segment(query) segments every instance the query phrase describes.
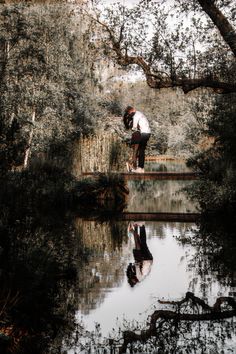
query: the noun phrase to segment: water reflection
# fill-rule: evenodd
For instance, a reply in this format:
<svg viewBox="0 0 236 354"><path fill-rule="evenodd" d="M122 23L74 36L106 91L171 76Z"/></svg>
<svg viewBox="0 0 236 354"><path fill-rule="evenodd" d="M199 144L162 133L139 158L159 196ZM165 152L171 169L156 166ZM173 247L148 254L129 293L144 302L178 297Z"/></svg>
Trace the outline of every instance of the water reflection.
<svg viewBox="0 0 236 354"><path fill-rule="evenodd" d="M124 270L127 264L127 260L129 256L129 250L127 244L128 240L126 224L122 223L106 222L101 223L94 221L87 222L79 218L75 220L76 233L81 235L80 241L86 255L80 264L79 275L79 309L83 315L87 315L93 310L99 308L109 294L115 288L120 286L123 280L124 274Z"/></svg>
<svg viewBox="0 0 236 354"><path fill-rule="evenodd" d="M146 161L145 164L145 168L147 171L164 172L190 172L191 170L192 169L188 168L184 162L176 161L158 161L160 162L154 161Z"/></svg>
<svg viewBox="0 0 236 354"><path fill-rule="evenodd" d="M194 250L187 245L184 248L173 236L180 237L184 234L192 233L193 225L181 223L168 223L146 222L145 226L148 248L151 252L153 260L151 271L144 281L139 282L135 287L130 287L127 281L126 271L135 245L133 237L127 238L127 224L121 221L118 225L123 234L123 242L119 250L114 248L106 249L105 255L107 259L96 251L88 258L88 269L93 269L95 264L100 274L99 281L93 286L88 287L86 282L80 285L84 292L88 293L93 296L93 300L89 299L85 305L85 295L82 293L79 307L80 311L79 317L82 315L88 329L93 331L95 322L100 323L103 334L107 334L112 328L117 326L117 317L121 323L124 317L128 320L145 321L148 312L152 311L155 300L159 298L180 297L188 290L189 278L191 275L191 271L187 271L187 255ZM100 231L106 226L102 225L97 225L97 232L92 234L94 244L100 244L99 237ZM110 233L106 232L108 243L113 237L110 229ZM110 285L108 285L106 280L110 271ZM91 274L87 272L87 278L89 282L91 278ZM114 270L116 270L116 277L114 277ZM107 224L106 228L107 232L109 228ZM96 300L98 305L94 307ZM103 240L102 234L100 239ZM85 228L89 228L88 224Z"/></svg>
<svg viewBox="0 0 236 354"><path fill-rule="evenodd" d="M127 237L127 223L123 222L98 223L79 219L51 218L33 215L15 216L18 221L1 227L2 234L1 243L1 302L7 304L1 314L1 334L6 337L10 330L14 338L15 354L20 347L26 353L59 353L64 348L72 348L72 334L77 332L77 340L74 349L65 349L69 353L89 353L90 342L83 352L79 344L83 343L82 330L75 332L75 318L78 322L83 317L84 325L90 332L99 331L100 344L96 342L96 349L101 344L102 338L115 328L117 333L119 328L141 328L145 326L148 315L158 308L158 299L182 299L188 290L194 290L195 294L213 304L219 295L227 296L233 294L235 283L235 241L233 230L226 232L227 228L220 223L201 224L199 228L195 224L146 222L145 227L148 248L153 256L152 268L145 280L132 287L128 284L126 272L135 243L133 237ZM195 330L195 347L211 348L218 332L225 338L225 348L234 348L234 343L227 338L233 335L234 320L216 324L212 321L206 326L191 327L190 334ZM167 348L185 348L189 343L189 338L180 333L187 334L187 328L181 325L173 336L171 325L163 340ZM203 342L207 332L211 333L211 344ZM160 342L152 344L153 351L160 346ZM1 353L5 353L3 340L1 346ZM219 346L213 349L219 352Z"/></svg>
<svg viewBox="0 0 236 354"><path fill-rule="evenodd" d="M184 298L186 292L191 291L211 305L221 296L235 296L236 278L236 252L235 225L231 219L224 222L221 215L216 218L201 221L199 225L183 223L159 222L141 222L127 226L127 222L119 221L99 222L83 220L72 215L59 214L59 210L33 210L31 205L13 202L13 211L8 205L0 210L0 279L1 283L0 296L0 352L36 354L68 353L111 352L116 345L115 337L122 343L122 334L119 329L145 329L148 315L167 306L159 303L159 299L179 300ZM160 327L157 337L147 343L134 343L129 351L149 352L200 353L222 353L233 352L235 345L235 317L227 320L198 323L177 323L170 320ZM182 211L194 210L183 194L178 194L178 190L188 182L177 181L155 181L130 181L131 194L129 211ZM127 268L132 261L138 281L135 286L130 286L127 280ZM146 235L145 256L143 256L138 238L144 230ZM188 302L185 308L191 312L199 308ZM142 274L145 257L149 262L146 273ZM127 234L127 228L132 231L131 238ZM110 339L106 340L110 332Z"/></svg>
<svg viewBox="0 0 236 354"><path fill-rule="evenodd" d="M195 252L188 262L188 267L190 270L194 270L194 276L190 284L190 291L197 292L201 291L202 295L205 300L209 299L211 291L216 287L218 288L218 295L221 296L227 295L236 298L236 260L235 256L236 252L235 225L235 219L224 219L223 215L213 216L209 216L206 218L202 218L198 228L196 229L191 237L183 234L178 239L181 244L188 244L195 248Z"/></svg>
<svg viewBox="0 0 236 354"><path fill-rule="evenodd" d="M131 222L128 226L128 234L131 234L133 237L134 245L133 254L135 262L133 263L129 263L126 273L128 280L128 282L132 288L134 286L139 282L143 281L150 272L153 261L153 257L147 245L146 238L146 231L144 223L137 223L133 224Z"/></svg>
<svg viewBox="0 0 236 354"><path fill-rule="evenodd" d="M109 262L104 263L104 255L100 255L94 252L88 260L88 269L93 269L95 263L99 274L98 285L90 283L90 287L86 289L86 284L81 284L83 291L92 294L93 302L90 297L86 300L82 292L82 302L79 306L80 310L77 314L77 321L81 321L88 332L80 332L80 339L84 344L82 336L87 337L85 350L80 353L87 353L92 347L95 351L107 345L108 354L112 352L106 340L109 336L113 338L119 338L118 343L122 342L120 329L127 329L131 330L145 328L148 316L158 309L163 309L163 305L158 304L159 299L177 300L184 298L186 292L194 289L195 295L212 305L221 294L228 297L232 292L232 283L222 283L228 274L219 274L213 264L207 268L200 268L200 263L209 256L195 247L196 235L200 237L199 233L202 229L193 224L174 223L146 222L145 226L148 247L151 251L152 263L152 268L145 280L138 283L133 287L128 284L126 275L127 265L130 261L130 254L135 247L134 232L127 238L127 225L122 222L117 227L122 233L123 239L118 248L111 242L112 234L108 235L112 230L110 226L106 226L106 236L111 248L107 247L105 253ZM154 353L157 348L165 348L170 351L176 348L177 352L181 350L193 350L207 352L224 352L224 347L230 349L234 348L235 342L234 332L235 320L225 320L221 323L210 321L206 324L191 324L181 323L174 330L173 323L169 322L152 343L145 346L134 345L133 349ZM97 232L93 236L93 242L98 245L98 249L103 246L99 245L99 229L105 226L97 225ZM67 353L74 353L80 348L78 343ZM188 303L184 310L194 311L195 307ZM221 265L230 261L221 258ZM118 277L114 277L114 269L117 270ZM110 270L110 283L106 282ZM199 267L196 267L195 260L199 260ZM128 230L133 229L135 225L129 225ZM87 273L87 278L91 278L91 273ZM211 280L214 280L214 286L212 286ZM205 286L196 286L203 283ZM228 273L232 271L229 266ZM142 221L138 226L143 225ZM217 279L221 275L221 280Z"/></svg>
<svg viewBox="0 0 236 354"><path fill-rule="evenodd" d="M197 207L188 199L187 194L182 190L187 186L191 185L192 181L156 180L129 180L128 183L128 187L130 191L129 196L128 202L127 211L138 212L195 212Z"/></svg>
<svg viewBox="0 0 236 354"><path fill-rule="evenodd" d="M1 232L0 247L1 252L0 263L0 280L1 284L0 295L0 353L23 353L32 354L52 352L60 349L62 345L62 334L69 337L74 329L74 317L78 300L74 295L77 291L77 259L80 252L79 244L75 238L70 220L60 215L56 216L40 214L39 211L28 210L24 213L22 207L19 212L14 214L1 213L0 228Z"/></svg>

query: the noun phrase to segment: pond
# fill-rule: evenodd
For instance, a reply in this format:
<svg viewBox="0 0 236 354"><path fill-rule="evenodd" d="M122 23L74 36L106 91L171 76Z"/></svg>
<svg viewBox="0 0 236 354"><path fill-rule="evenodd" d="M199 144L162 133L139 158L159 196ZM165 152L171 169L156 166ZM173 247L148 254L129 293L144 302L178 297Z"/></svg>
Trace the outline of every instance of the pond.
<svg viewBox="0 0 236 354"><path fill-rule="evenodd" d="M134 212L146 212L147 220L126 221L121 217L103 222L85 219L77 216L76 212L61 212L59 206L53 211L38 207L34 211L33 206L21 201L12 203L15 207L10 216L8 208L1 213L0 274L1 285L0 294L1 311L0 318L0 352L5 353L4 349L9 343L10 335L14 337L9 353L46 354L60 354L115 353L122 352L123 334L128 331L140 333L149 326L151 316L157 311L162 310L172 314L186 310L189 314L201 311L201 305L189 302L178 308L173 302L179 301L185 298L187 292L191 292L211 307L220 296L235 298L236 270L236 251L235 228L219 218L198 221L198 225L192 222L148 221L148 213L159 212L188 213L196 212L199 208L189 200L183 188L190 185L191 181L170 181L128 180L128 187L130 191L124 215ZM233 353L235 348L235 315L218 320L196 321L159 321L156 335L143 342L128 343L123 353ZM184 170L184 165L175 165L174 170ZM173 164L164 163L167 169L173 168ZM227 310L231 307L224 303L223 310Z"/></svg>
<svg viewBox="0 0 236 354"><path fill-rule="evenodd" d="M133 252L134 244L134 239L124 237L124 241L119 253L114 251L108 254L97 256L95 254L89 262L88 267L87 277L96 277L100 285L100 295L97 286L90 288L90 297L99 298L97 305L89 297L86 302L82 295L82 301L79 306L80 310L78 314L78 318L82 318L88 330L93 330L96 322L100 323L103 334L108 335L109 331L117 325L117 318L121 326L123 319L131 321L136 320L146 320L148 313L152 312L157 300L158 299L181 298L189 288L190 284L195 277L193 271L188 268L188 260L193 254L194 250L190 247L184 247L175 239L183 233L187 233L191 234L192 229L196 226L179 223L169 223L147 222L145 224L147 239L147 245L153 257L153 263L149 275L139 283L132 287L130 286L126 275L126 271L128 264L134 262ZM109 276L109 269L111 269L110 280L110 286L106 283ZM109 256L109 262L103 259ZM104 268L104 262L108 265ZM89 280L85 279L85 285ZM99 235L99 226L97 229Z"/></svg>
<svg viewBox="0 0 236 354"><path fill-rule="evenodd" d="M183 188L190 186L192 182L191 181L171 180L128 180L129 195L128 202L126 210L130 212L180 212L178 213L196 212L197 206L192 203L187 197L186 191L185 193Z"/></svg>
<svg viewBox="0 0 236 354"><path fill-rule="evenodd" d="M131 287L126 274L128 265L134 262L133 250L134 246L134 239L126 235L127 225L120 225L118 229L123 230L122 244L118 247L111 247L112 243L112 228L107 226L106 240L102 236L104 252L95 252L89 259L82 271L82 276L80 280L80 290L76 318L79 324L87 331L82 334L86 337L87 349L82 353L87 353L91 343L96 343L94 349L101 348L100 343L102 338L113 338L119 331L128 328L136 328L145 327L149 316L159 307L158 300L181 300L187 291L191 291L197 296L206 301L209 305L213 305L219 296L230 296L235 291L232 282L225 283L228 274L217 274L213 268L204 272L198 264L197 248L187 243L181 242L182 239L195 237L199 230L195 224L163 222L140 222L145 225L148 247L153 257L153 260L149 274ZM104 225L93 225L94 230L93 237L98 244L100 235L104 235ZM234 342L230 338L223 343L229 351L235 344L235 334L232 327L231 332ZM79 353L80 345L68 350L68 354ZM91 342L91 335L97 337L98 343L95 337ZM202 263L203 269L208 264Z"/></svg>
<svg viewBox="0 0 236 354"><path fill-rule="evenodd" d="M145 328L149 316L158 308L162 308L157 300L181 300L189 290L212 306L219 296L229 296L234 294L234 279L227 272L219 274L216 269L209 264L211 260L207 254L209 250L206 245L205 255L199 253L199 248L204 253L204 248L195 241L201 238L201 230L198 224L187 223L136 221L137 229L145 228L147 247L152 256L148 271L132 284L129 280L128 273L129 265L135 264L135 255L134 250L136 246L134 234L130 233L128 229L130 224L122 221L102 224L78 219L76 223L78 228L82 231L84 246L93 250L86 263L80 271L80 290L78 294L78 309L76 316L78 324L84 329L83 333L84 339L80 338L80 344L83 343L82 348L78 343L72 348L68 349L69 354L80 352L95 352L100 353L106 346L102 344L105 338L114 338L124 330L128 328L136 329ZM130 212L176 212L185 213L197 211L197 206L189 201L183 188L193 182L187 181L167 181L129 180L128 185L130 193L126 210ZM217 344L214 350L225 350L230 353L235 344L235 334L231 327L229 338ZM184 165L164 163L167 170L185 171ZM207 344L206 348L212 353L212 344ZM155 170L155 166L153 162L150 169ZM146 351L139 352L155 352L146 348ZM161 166L156 166L157 171Z"/></svg>

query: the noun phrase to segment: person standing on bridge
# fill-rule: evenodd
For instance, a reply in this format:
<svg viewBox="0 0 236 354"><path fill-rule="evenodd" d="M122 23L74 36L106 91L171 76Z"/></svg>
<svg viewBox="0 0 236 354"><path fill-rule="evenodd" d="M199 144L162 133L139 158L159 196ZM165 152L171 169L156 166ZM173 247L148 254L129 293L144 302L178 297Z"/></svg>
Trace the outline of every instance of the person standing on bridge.
<svg viewBox="0 0 236 354"><path fill-rule="evenodd" d="M147 118L142 112L138 111L132 106L128 106L125 111L124 118L124 123L127 129L131 128L133 132L131 139L131 145L133 145L133 150L132 167L131 172L140 173L144 173L145 153L146 146L151 134L149 123ZM136 161L138 158L138 166L136 166Z"/></svg>

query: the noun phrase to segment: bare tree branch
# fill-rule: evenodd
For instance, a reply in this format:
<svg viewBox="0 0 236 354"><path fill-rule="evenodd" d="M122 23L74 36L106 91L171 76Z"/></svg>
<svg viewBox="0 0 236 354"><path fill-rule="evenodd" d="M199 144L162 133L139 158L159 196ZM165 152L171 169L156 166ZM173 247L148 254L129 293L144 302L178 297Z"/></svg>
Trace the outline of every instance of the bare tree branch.
<svg viewBox="0 0 236 354"><path fill-rule="evenodd" d="M161 310L156 310L151 316L149 327L145 330L138 334L133 331L124 331L123 336L124 341L122 346L120 349L120 353L125 353L128 344L137 341L146 342L148 339L157 334L157 320L164 320L160 323L161 327L163 325L163 321L174 320L176 323L182 321L192 321L190 322L198 321L202 321L217 320L231 318L236 315L236 303L234 298L228 297L221 297L217 299L215 303L212 307L207 304L201 299L197 297L191 292L187 292L185 298L180 301L176 302L164 301L159 301L160 303L180 306L187 303L190 299L193 305L199 305L203 310L203 312L195 314L193 313L184 313L179 311ZM221 311L221 305L221 304L226 303L233 309Z"/></svg>

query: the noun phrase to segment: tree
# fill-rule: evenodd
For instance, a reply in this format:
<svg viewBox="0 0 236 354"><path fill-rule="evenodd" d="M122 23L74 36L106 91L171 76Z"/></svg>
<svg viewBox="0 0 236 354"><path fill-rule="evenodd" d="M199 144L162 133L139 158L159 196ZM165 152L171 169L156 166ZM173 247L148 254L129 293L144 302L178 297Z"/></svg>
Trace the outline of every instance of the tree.
<svg viewBox="0 0 236 354"><path fill-rule="evenodd" d="M216 96L213 102L213 106L210 112L207 124L206 125L205 134L214 141L205 151L201 151L188 159L188 165L194 169L202 172L203 177L189 193L200 205L203 211L221 211L223 215L225 212L234 213L236 204L236 193L235 189L236 177L236 151L235 138L236 132L235 109L235 93L224 96Z"/></svg>
<svg viewBox="0 0 236 354"><path fill-rule="evenodd" d="M0 24L1 28L0 43L1 58L0 69L1 80L0 85L0 111L1 119L0 134L2 139L1 148L1 168L10 169L21 165L28 167L30 154L41 152L47 153L53 145L63 144L74 135L78 134L91 126L89 87L88 82L91 75L89 66L91 61L86 62L87 56L92 50L89 44L89 32L86 26L77 32L78 23L83 26L83 19L76 16L73 12L73 7L63 2L56 4L34 4L25 2L1 5L0 9L1 15Z"/></svg>
<svg viewBox="0 0 236 354"><path fill-rule="evenodd" d="M211 0L186 2L180 1L168 2L157 2L152 0L140 1L134 8L128 8L120 4L109 8L103 17L95 8L94 20L102 26L106 33L106 47L115 60L123 67L134 65L142 69L149 86L155 89L174 87L181 87L186 93L199 87L209 87L220 93L236 92L235 78L231 76L235 61L236 51L236 31L231 24L235 19L234 11L229 21L223 12L232 9L234 1L215 1ZM220 71L221 66L225 66L224 75ZM150 28L153 34L150 39Z"/></svg>
<svg viewBox="0 0 236 354"><path fill-rule="evenodd" d="M147 82L150 87L156 89L181 87L185 93L200 87L211 88L216 93L223 93L228 95L212 95L207 107L208 112L201 131L194 126L190 132L190 136L199 136L203 136L212 141L208 149L194 156L189 160L189 165L199 171L203 172L202 179L193 192L194 196L200 203L202 210L235 210L235 178L236 174L235 155L235 121L234 117L235 107L236 77L236 64L235 60L236 50L235 10L233 1L218 0L194 1L185 2L181 0L171 1L160 1L149 0L140 2L134 7L126 7L120 4L109 8L101 15L95 7L93 18L104 29L106 34L104 42L105 48L112 59L124 67L135 66L143 71ZM195 113L204 116L196 106Z"/></svg>

